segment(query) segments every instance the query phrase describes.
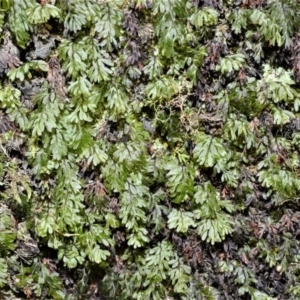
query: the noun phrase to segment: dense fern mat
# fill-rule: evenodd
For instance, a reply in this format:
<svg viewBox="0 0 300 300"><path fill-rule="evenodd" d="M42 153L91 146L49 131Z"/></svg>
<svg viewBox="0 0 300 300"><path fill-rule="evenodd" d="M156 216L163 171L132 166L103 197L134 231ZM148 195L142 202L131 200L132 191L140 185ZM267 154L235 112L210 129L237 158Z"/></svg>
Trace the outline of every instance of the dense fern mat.
<svg viewBox="0 0 300 300"><path fill-rule="evenodd" d="M127 0L0 0L0 7L0 186L0 299L64 299L161 300L238 299L265 300L300 299L300 196L300 84L300 3L296 0Z"/></svg>

